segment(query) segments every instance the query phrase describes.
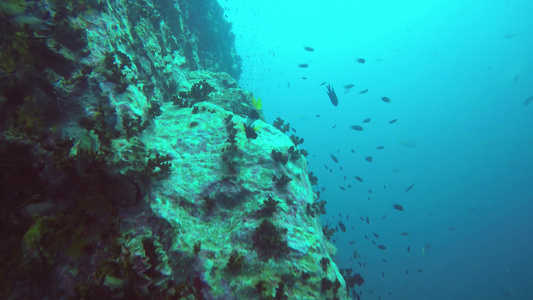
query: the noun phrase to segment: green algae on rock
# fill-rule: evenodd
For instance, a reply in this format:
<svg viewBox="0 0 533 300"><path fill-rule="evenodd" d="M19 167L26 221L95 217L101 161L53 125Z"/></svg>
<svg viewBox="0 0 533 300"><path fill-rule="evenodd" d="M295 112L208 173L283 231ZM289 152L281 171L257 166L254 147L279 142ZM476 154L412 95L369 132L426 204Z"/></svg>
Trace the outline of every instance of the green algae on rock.
<svg viewBox="0 0 533 300"><path fill-rule="evenodd" d="M288 137L275 127L267 124L258 105L253 106L252 93L239 87L240 59L236 53L231 25L223 20L222 9L216 1L155 0L143 1L55 1L35 2L10 0L0 5L4 42L0 54L0 128L0 169L4 208L0 214L4 228L0 242L8 247L0 255L4 264L0 294L3 299L39 298L70 299L92 298L113 299L137 298L148 299L194 298L199 299L292 299L347 298L344 279L332 259L337 249L325 238L319 217L325 206L310 185L317 180L308 173L304 150L296 148L304 139ZM246 124L251 111L256 111L257 138L249 138L239 124ZM326 270L319 265L322 258L332 261ZM280 129L286 131L290 126L281 124Z"/></svg>

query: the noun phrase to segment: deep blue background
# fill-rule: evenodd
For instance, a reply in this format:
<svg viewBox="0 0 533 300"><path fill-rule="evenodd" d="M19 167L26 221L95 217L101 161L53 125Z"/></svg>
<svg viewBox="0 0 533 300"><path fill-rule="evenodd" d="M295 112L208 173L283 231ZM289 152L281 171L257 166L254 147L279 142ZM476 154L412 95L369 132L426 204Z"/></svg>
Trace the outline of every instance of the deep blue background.
<svg viewBox="0 0 533 300"><path fill-rule="evenodd" d="M243 57L244 69L240 84L262 98L265 116L270 123L278 116L290 123L306 141L301 147L308 150L309 169L318 176L328 211L322 222L337 225L332 216L341 217L348 229L346 233L339 231L334 237L338 249L337 262L341 268L352 267L367 280L362 287L363 299L495 299L533 299L533 103L524 106L524 101L533 94L533 2L512 0L500 1L278 1L219 0L236 34L238 52ZM330 103L324 86L318 87L325 80L335 88L340 101L337 108ZM362 125L365 129L360 132L348 129L351 124ZM402 212L392 209L392 203L402 204L406 209ZM354 248L361 257L350 262ZM385 245L388 249L380 250L370 241ZM356 85L347 94L343 86L348 84ZM356 63L356 57L366 58L366 64ZM304 51L303 46L313 46L314 52ZM340 161L336 165L329 155L334 154ZM299 63L309 63L309 68L298 68ZM391 99L390 104L380 100L384 95ZM373 156L372 164L364 160L365 156ZM355 180L355 175L364 178L363 184ZM364 118L371 118L372 122L361 124ZM370 225L359 219L368 216ZM367 94L358 94L363 89L369 89ZM359 262L366 264L366 268L359 267ZM413 190L405 191L413 183Z"/></svg>

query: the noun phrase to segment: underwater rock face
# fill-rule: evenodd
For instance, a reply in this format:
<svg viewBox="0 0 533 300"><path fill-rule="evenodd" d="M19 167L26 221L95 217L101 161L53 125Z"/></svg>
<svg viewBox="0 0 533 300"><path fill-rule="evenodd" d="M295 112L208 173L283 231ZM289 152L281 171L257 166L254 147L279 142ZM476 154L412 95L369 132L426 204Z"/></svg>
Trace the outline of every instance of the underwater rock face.
<svg viewBox="0 0 533 300"><path fill-rule="evenodd" d="M179 109L171 105L163 106L163 113L156 121L157 134L146 132L142 139L149 148L159 149L173 157L173 170L169 177L158 182L152 191L150 205L157 217L166 220L174 230L175 242L170 248L192 251L195 244L201 244L193 269L203 284L203 291L208 299L261 299L253 286L260 282L266 282L262 294L274 296L279 283L288 284L284 289L285 294L291 299L319 298L333 296L333 292L320 293L321 278L338 279L344 287L344 281L335 265L324 272L318 263L324 257L334 256L327 251L333 247L324 237L318 217L311 217L306 214L306 206L314 201L315 197L308 180L306 163L303 157L283 165L273 160L270 155L273 149L287 149L293 145L291 140L274 127L259 120L258 139L247 139L243 130L238 130L234 149L229 146L226 119L230 115L236 128L244 119L211 103L198 103L199 112L193 115L191 107ZM258 214L269 197L278 202L275 212L271 218L262 218ZM228 267L229 259L235 251L242 259L242 264L236 272ZM272 177L286 175L292 179L285 187L277 187ZM262 232L258 230L265 220L274 224L275 231ZM264 239L279 233L278 245L272 245ZM251 242L254 238L262 240L261 247L271 247L264 251ZM302 272L310 273L311 279L302 279ZM342 298L346 290L341 288L336 295ZM198 124L191 128L190 123Z"/></svg>
<svg viewBox="0 0 533 300"><path fill-rule="evenodd" d="M30 1L8 0L0 6L4 42L0 47L0 186L2 193L1 272L0 299L173 299L183 297L199 299L296 299L347 298L344 280L333 262L326 268L320 267L320 260L333 259L336 249L324 236L318 214L308 212L317 197L310 186L305 159L287 136L274 127L265 123L261 111L256 112L259 119L251 125L246 118L254 111L251 92L239 88L240 59L236 53L231 25L224 21L221 6L214 0L190 1L151 0L145 1ZM278 160L272 159L272 153L278 153Z"/></svg>

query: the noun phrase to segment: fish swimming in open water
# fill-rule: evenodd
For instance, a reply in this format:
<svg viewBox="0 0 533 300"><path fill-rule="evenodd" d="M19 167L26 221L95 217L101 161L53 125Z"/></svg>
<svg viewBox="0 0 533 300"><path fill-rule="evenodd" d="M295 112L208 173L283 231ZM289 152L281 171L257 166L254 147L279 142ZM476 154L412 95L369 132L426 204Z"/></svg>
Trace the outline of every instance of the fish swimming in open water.
<svg viewBox="0 0 533 300"><path fill-rule="evenodd" d="M404 209L402 205L393 203L393 208L400 211L404 211Z"/></svg>
<svg viewBox="0 0 533 300"><path fill-rule="evenodd" d="M328 84L327 86L326 84L327 92L327 93L330 99L331 103L335 106L339 105L338 104L338 98L335 92L333 87L332 87Z"/></svg>

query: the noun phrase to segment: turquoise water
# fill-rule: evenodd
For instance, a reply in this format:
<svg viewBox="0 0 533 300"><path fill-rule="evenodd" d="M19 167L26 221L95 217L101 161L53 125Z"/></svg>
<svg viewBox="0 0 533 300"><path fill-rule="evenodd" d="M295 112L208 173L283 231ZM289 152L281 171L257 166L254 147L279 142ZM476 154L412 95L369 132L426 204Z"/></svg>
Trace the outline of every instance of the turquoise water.
<svg viewBox="0 0 533 300"><path fill-rule="evenodd" d="M265 116L270 123L278 116L287 121L305 141L301 147L309 151L309 168L319 179L328 212L322 224L338 225L333 216L347 226L347 232L338 231L333 238L338 249L337 262L341 268L352 268L365 278L361 298L367 299L533 299L533 220L533 105L526 100L533 95L533 20L533 3L529 1L374 1L269 1L219 0L236 35L237 50L243 59L242 86L262 98ZM331 104L322 81L334 86L339 99L337 108ZM402 204L404 211L393 210L392 203ZM350 130L349 125L361 125L364 131ZM390 103L382 102L381 97L390 97ZM337 164L330 158L331 153L339 159ZM355 58L364 58L366 63L358 63ZM386 245L386 250L379 250L376 245ZM354 249L360 255L352 261ZM314 48L313 52L304 50L304 46ZM355 85L350 90L343 87L349 84ZM364 159L372 155L372 163Z"/></svg>

